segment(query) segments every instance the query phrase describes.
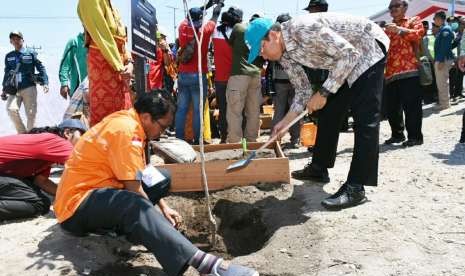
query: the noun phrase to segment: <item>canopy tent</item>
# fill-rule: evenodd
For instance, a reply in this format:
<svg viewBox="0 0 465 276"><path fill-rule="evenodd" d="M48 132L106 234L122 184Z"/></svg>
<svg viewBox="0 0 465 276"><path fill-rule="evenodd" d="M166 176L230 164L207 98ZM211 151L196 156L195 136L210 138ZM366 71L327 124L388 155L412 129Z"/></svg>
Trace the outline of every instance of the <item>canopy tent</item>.
<svg viewBox="0 0 465 276"><path fill-rule="evenodd" d="M406 15L410 17L415 16L419 16L423 20L432 21L435 13L442 10L448 11L450 15L452 10L456 10L455 11L454 15L461 16L465 15L465 0L456 0L454 9L453 6L453 0L410 0L408 9ZM370 17L371 20L376 21L384 21L388 22L393 21L389 11L386 7L386 9Z"/></svg>

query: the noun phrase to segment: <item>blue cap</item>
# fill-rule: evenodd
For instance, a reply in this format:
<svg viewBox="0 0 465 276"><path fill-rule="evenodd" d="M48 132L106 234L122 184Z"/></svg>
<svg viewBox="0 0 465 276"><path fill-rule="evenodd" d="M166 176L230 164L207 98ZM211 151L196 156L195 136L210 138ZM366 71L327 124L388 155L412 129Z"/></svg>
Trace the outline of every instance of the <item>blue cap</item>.
<svg viewBox="0 0 465 276"><path fill-rule="evenodd" d="M76 129L80 130L84 132L87 131L87 128L80 120L76 119L67 119L63 121L58 125L58 128L64 129L65 128Z"/></svg>
<svg viewBox="0 0 465 276"><path fill-rule="evenodd" d="M265 18L258 18L250 22L245 32L245 38L244 36L245 41L248 46L250 51L248 59L248 63L251 63L259 56L261 48L261 43L266 34L268 33L274 23L271 19Z"/></svg>

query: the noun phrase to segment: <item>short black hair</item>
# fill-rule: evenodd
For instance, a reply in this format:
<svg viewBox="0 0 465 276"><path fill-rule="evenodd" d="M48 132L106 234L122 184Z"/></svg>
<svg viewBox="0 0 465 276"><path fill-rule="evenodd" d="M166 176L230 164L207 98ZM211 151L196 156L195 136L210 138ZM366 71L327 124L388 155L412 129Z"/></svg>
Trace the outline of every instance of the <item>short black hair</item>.
<svg viewBox="0 0 465 276"><path fill-rule="evenodd" d="M175 106L171 94L167 91L163 89L155 90L150 92L141 94L133 105L138 114L149 113L154 121L164 117L169 113L174 114L175 110Z"/></svg>
<svg viewBox="0 0 465 276"><path fill-rule="evenodd" d="M422 21L423 26L427 26L429 29L429 21Z"/></svg>
<svg viewBox="0 0 465 276"><path fill-rule="evenodd" d="M445 11L440 11L436 13L435 12L434 18L437 18L435 17L442 19L444 21L446 20L447 16Z"/></svg>
<svg viewBox="0 0 465 276"><path fill-rule="evenodd" d="M60 128L57 126L55 126L51 127L47 126L45 127L39 127L33 128L26 133L29 134L34 134L49 133L54 134L63 138L65 138L64 136L64 132L66 128Z"/></svg>

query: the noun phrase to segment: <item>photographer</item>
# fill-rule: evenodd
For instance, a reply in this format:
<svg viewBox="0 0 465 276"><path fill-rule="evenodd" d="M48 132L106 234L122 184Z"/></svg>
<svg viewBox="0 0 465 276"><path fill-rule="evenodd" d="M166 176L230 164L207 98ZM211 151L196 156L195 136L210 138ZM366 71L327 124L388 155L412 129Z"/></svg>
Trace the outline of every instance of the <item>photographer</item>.
<svg viewBox="0 0 465 276"><path fill-rule="evenodd" d="M24 42L22 33L18 31L14 31L9 34L10 42L16 49L7 54L5 58L5 74L2 83L3 87L1 96L2 100L7 100L7 110L10 117L13 122L18 133L24 133L34 127L37 109L37 97L36 82L43 86L44 93L48 93L48 77L45 68L37 57L36 53L23 47ZM25 126L19 114L19 109L24 101L25 111L27 119L27 129ZM39 74L34 73L36 68Z"/></svg>

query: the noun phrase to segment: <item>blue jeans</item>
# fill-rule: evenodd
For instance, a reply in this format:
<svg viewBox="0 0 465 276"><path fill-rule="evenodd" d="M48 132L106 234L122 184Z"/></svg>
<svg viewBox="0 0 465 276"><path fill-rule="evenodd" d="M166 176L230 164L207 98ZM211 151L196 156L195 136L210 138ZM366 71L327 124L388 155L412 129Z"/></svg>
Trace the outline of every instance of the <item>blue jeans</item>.
<svg viewBox="0 0 465 276"><path fill-rule="evenodd" d="M197 143L199 142L200 132L200 112L199 108L200 96L200 89L199 84L198 73L181 73L180 72L178 82L177 109L175 119L176 137L184 140L185 134L185 126L186 116L190 106L190 104L193 104L193 120L194 142ZM203 99L205 103L207 93L207 79L205 74L203 74Z"/></svg>

